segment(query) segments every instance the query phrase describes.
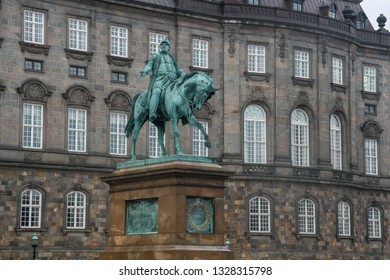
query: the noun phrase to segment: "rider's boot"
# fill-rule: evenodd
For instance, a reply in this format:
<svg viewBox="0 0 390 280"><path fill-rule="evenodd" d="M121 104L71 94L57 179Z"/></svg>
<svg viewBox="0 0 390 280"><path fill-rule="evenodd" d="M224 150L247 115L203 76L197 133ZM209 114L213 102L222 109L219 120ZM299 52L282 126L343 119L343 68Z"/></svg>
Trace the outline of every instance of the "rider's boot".
<svg viewBox="0 0 390 280"><path fill-rule="evenodd" d="M160 97L160 92L161 92L158 88L157 90L153 90L153 93L150 102L149 121L152 122L157 118L156 112Z"/></svg>

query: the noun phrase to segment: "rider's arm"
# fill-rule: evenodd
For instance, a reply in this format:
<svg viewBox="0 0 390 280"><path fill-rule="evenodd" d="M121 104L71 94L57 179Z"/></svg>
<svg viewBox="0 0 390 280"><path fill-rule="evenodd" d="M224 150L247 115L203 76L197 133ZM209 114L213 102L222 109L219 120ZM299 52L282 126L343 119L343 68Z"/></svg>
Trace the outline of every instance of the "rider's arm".
<svg viewBox="0 0 390 280"><path fill-rule="evenodd" d="M143 77L147 75L153 68L153 65L157 55L155 54L153 54L153 55L144 68L140 73L140 76Z"/></svg>

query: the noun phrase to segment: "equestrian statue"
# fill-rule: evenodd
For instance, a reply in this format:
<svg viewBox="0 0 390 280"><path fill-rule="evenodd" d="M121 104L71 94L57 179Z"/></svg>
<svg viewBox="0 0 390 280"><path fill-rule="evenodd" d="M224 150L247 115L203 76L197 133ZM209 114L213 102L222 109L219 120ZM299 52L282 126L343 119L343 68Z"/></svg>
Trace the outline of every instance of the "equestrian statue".
<svg viewBox="0 0 390 280"><path fill-rule="evenodd" d="M179 67L174 57L169 53L170 43L166 38L160 42L160 52L153 55L145 67L140 73L140 77L144 77L151 72L150 82L147 91L137 94L134 98L131 115L126 125L125 132L127 137L133 136L132 143L132 159L136 160L136 144L140 130L147 120L153 123L158 128L158 142L161 147L163 156L168 155L164 144L165 122L170 121L173 129L175 150L178 155L183 154L179 141L178 123L180 119L183 125L188 123L193 126L198 128L204 136L206 147L211 148L211 143L205 129L193 114L193 110L201 110L206 102L218 89L213 87L214 79L202 72L197 71L186 74Z"/></svg>

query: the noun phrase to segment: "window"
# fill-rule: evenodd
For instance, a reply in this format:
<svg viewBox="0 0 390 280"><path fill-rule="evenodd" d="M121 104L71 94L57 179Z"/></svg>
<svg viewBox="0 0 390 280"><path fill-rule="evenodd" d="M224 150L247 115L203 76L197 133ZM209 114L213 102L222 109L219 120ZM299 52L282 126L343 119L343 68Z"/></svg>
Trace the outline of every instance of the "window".
<svg viewBox="0 0 390 280"><path fill-rule="evenodd" d="M41 228L41 222L42 200L42 194L36 190L30 189L22 192L21 196L20 221L20 228Z"/></svg>
<svg viewBox="0 0 390 280"><path fill-rule="evenodd" d="M112 82L126 83L127 81L127 74L125 73L115 72L113 71L111 76Z"/></svg>
<svg viewBox="0 0 390 280"><path fill-rule="evenodd" d="M294 76L300 78L309 78L309 52L305 51L295 50L294 55Z"/></svg>
<svg viewBox="0 0 390 280"><path fill-rule="evenodd" d="M292 6L293 10L298 11L303 11L303 4L304 0L292 0Z"/></svg>
<svg viewBox="0 0 390 280"><path fill-rule="evenodd" d="M376 114L376 105L369 104L365 104L364 112L366 113L375 114Z"/></svg>
<svg viewBox="0 0 390 280"><path fill-rule="evenodd" d="M337 8L335 4L331 4L329 5L328 16L331 18L335 19L336 17Z"/></svg>
<svg viewBox="0 0 390 280"><path fill-rule="evenodd" d="M309 166L309 133L308 135L309 127L308 118L305 112L301 109L297 109L293 111L291 118L291 140L292 162L293 166Z"/></svg>
<svg viewBox="0 0 390 280"><path fill-rule="evenodd" d="M87 43L88 35L88 22L84 20L75 19L70 17L69 22L69 49L77 50L82 51L87 51L88 47Z"/></svg>
<svg viewBox="0 0 390 280"><path fill-rule="evenodd" d="M37 12L29 10L24 10L24 41L29 43L40 44L44 44L44 28L45 14L41 12Z"/></svg>
<svg viewBox="0 0 390 280"><path fill-rule="evenodd" d="M70 76L81 77L86 77L86 68L84 67L74 66L70 66L69 70L69 74Z"/></svg>
<svg viewBox="0 0 390 280"><path fill-rule="evenodd" d="M205 145L205 141L206 142L202 133L201 130L194 126L193 129L193 155L198 156L202 156L207 157L208 155L208 149ZM206 122L200 122L206 131L207 134L208 132L208 123Z"/></svg>
<svg viewBox="0 0 390 280"><path fill-rule="evenodd" d="M260 5L260 0L247 0L247 4L252 5Z"/></svg>
<svg viewBox="0 0 390 280"><path fill-rule="evenodd" d="M79 191L71 191L67 196L67 206L66 227L69 229L84 229L86 225L86 195Z"/></svg>
<svg viewBox="0 0 390 280"><path fill-rule="evenodd" d="M193 66L195 67L204 68L208 68L208 42L207 40L195 39L194 37L193 42Z"/></svg>
<svg viewBox="0 0 390 280"><path fill-rule="evenodd" d="M151 32L149 34L149 47L150 55L154 54L159 52L160 44L162 40L167 39L168 39L168 36L166 34Z"/></svg>
<svg viewBox="0 0 390 280"><path fill-rule="evenodd" d="M249 163L266 163L266 116L265 112L263 108L257 105L251 105L246 108L244 115L244 162Z"/></svg>
<svg viewBox="0 0 390 280"><path fill-rule="evenodd" d="M338 203L338 235L341 236L351 236L351 208L349 204L345 201L342 201Z"/></svg>
<svg viewBox="0 0 390 280"><path fill-rule="evenodd" d="M23 148L29 148L42 149L43 122L43 106L36 104L27 104L27 103L23 105Z"/></svg>
<svg viewBox="0 0 390 280"><path fill-rule="evenodd" d="M115 26L111 26L111 55L115 56L126 57L128 56L128 29L123 27Z"/></svg>
<svg viewBox="0 0 390 280"><path fill-rule="evenodd" d="M270 200L263 196L257 196L249 200L249 232L267 233L271 233L271 205Z"/></svg>
<svg viewBox="0 0 390 280"><path fill-rule="evenodd" d="M342 153L341 144L342 146L341 139L341 123L339 118L337 115L333 114L332 116L331 114L330 125L330 135L331 157L331 162L333 166L334 169L342 170Z"/></svg>
<svg viewBox="0 0 390 280"><path fill-rule="evenodd" d="M42 71L43 69L43 65L42 61L39 61L27 59L25 61L25 70L38 71Z"/></svg>
<svg viewBox="0 0 390 280"><path fill-rule="evenodd" d="M125 129L127 122L127 116L126 114L118 113L111 113L110 116L110 154L122 155L126 155L127 153L127 139L125 133Z"/></svg>
<svg viewBox="0 0 390 280"><path fill-rule="evenodd" d="M316 234L316 215L315 202L310 199L301 199L298 203L298 232L301 234Z"/></svg>
<svg viewBox="0 0 390 280"><path fill-rule="evenodd" d="M366 174L371 175L378 175L378 153L377 140L371 139L365 139L365 158L366 170Z"/></svg>
<svg viewBox="0 0 390 280"><path fill-rule="evenodd" d="M87 114L86 110L81 109L69 108L68 111L68 150L78 152L86 152L86 134L87 118Z"/></svg>
<svg viewBox="0 0 390 280"><path fill-rule="evenodd" d="M149 157L154 158L161 157L162 155L162 151L161 147L158 142L158 130L156 126L154 124L150 123L149 124ZM164 138L164 143L165 141L165 136Z"/></svg>
<svg viewBox="0 0 390 280"><path fill-rule="evenodd" d="M336 84L342 85L343 83L343 63L342 59L334 57L332 59L332 82Z"/></svg>
<svg viewBox="0 0 390 280"><path fill-rule="evenodd" d="M376 67L372 66L364 66L363 69L363 76L364 74L363 81L363 90L365 91L372 92L376 92Z"/></svg>
<svg viewBox="0 0 390 280"><path fill-rule="evenodd" d="M265 48L264 46L256 45L248 45L248 72L261 73L265 73Z"/></svg>
<svg viewBox="0 0 390 280"><path fill-rule="evenodd" d="M379 208L377 207L371 207L369 208L368 209L367 215L368 227L368 237L371 238L381 238L382 236L382 228L381 230L382 225L381 216L381 212Z"/></svg>
<svg viewBox="0 0 390 280"><path fill-rule="evenodd" d="M359 29L365 29L366 25L366 15L365 17L364 13L361 12L357 14L356 19L356 28Z"/></svg>

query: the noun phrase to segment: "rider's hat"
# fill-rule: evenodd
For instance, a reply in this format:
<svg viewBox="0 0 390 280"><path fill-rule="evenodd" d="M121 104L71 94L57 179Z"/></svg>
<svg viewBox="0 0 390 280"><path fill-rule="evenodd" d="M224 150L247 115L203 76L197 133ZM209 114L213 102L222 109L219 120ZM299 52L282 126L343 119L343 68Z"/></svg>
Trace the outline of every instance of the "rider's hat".
<svg viewBox="0 0 390 280"><path fill-rule="evenodd" d="M169 44L167 45L170 46L170 43L168 39L164 39L160 42L160 45L163 43Z"/></svg>

